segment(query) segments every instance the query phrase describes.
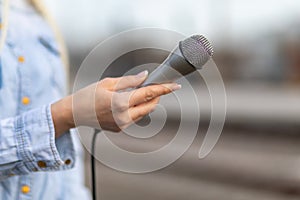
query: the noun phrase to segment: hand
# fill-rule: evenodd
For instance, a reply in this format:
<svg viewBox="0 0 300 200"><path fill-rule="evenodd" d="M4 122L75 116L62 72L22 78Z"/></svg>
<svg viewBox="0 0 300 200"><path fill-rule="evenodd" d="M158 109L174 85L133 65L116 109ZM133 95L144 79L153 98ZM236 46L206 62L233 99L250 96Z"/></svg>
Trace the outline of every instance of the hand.
<svg viewBox="0 0 300 200"><path fill-rule="evenodd" d="M146 71L134 76L126 76L118 78L106 78L100 81L80 90L72 95L65 98L53 104L51 108L52 116L57 134L58 135L73 127L84 125L111 131L117 132L127 127L149 113L152 112L159 101L159 97L181 88L179 84L174 83L158 85L153 85L127 91L129 89L135 88L144 82L148 74Z"/></svg>

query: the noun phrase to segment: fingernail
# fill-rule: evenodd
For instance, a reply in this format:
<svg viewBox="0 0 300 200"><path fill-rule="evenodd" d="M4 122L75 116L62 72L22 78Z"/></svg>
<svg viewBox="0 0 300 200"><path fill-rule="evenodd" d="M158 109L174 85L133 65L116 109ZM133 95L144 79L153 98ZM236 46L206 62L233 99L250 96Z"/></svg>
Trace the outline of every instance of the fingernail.
<svg viewBox="0 0 300 200"><path fill-rule="evenodd" d="M173 91L181 89L182 86L179 84L175 84L171 86L171 88Z"/></svg>
<svg viewBox="0 0 300 200"><path fill-rule="evenodd" d="M146 78L144 77L148 76L148 71L146 70L141 72L136 75L138 79L139 78Z"/></svg>

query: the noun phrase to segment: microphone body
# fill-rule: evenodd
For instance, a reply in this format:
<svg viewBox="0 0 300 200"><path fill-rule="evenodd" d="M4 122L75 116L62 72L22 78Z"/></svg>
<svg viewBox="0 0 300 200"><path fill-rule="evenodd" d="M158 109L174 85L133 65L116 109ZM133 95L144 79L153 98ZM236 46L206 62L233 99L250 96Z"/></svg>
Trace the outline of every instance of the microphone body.
<svg viewBox="0 0 300 200"><path fill-rule="evenodd" d="M213 51L212 47L208 41L204 36L198 35L194 35L180 42L178 46L173 50L163 63L156 68L152 73L150 73L148 77L142 85L142 87L153 84L158 84L174 82L174 81L195 71L202 68L202 66L213 56Z"/></svg>

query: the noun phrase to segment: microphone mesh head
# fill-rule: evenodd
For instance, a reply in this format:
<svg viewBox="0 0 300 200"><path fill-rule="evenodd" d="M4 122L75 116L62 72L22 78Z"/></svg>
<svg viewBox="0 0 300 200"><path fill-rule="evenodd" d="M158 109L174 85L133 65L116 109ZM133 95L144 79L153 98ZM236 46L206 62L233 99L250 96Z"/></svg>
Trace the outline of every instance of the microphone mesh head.
<svg viewBox="0 0 300 200"><path fill-rule="evenodd" d="M196 68L201 69L204 64L213 56L213 49L211 45L207 39L203 36L201 35L194 35L180 42L179 47L185 59Z"/></svg>

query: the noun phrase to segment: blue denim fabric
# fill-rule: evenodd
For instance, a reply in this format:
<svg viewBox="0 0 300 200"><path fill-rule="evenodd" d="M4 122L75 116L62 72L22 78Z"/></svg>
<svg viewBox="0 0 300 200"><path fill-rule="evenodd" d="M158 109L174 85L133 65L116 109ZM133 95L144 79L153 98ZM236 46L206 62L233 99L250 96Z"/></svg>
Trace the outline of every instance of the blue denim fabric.
<svg viewBox="0 0 300 200"><path fill-rule="evenodd" d="M2 71L1 60L0 63L0 90L2 87Z"/></svg>
<svg viewBox="0 0 300 200"><path fill-rule="evenodd" d="M48 200L81 199L79 200L90 199L88 191L84 188L82 150L74 129L56 140L51 113L51 103L61 98L65 93L65 74L53 33L45 21L32 8L22 9L12 7L10 11L8 35L1 54L0 93L0 200L19 200L28 199L39 200L44 199ZM22 191L23 186L28 186L31 190L26 192ZM25 97L30 100L28 104L21 100Z"/></svg>

